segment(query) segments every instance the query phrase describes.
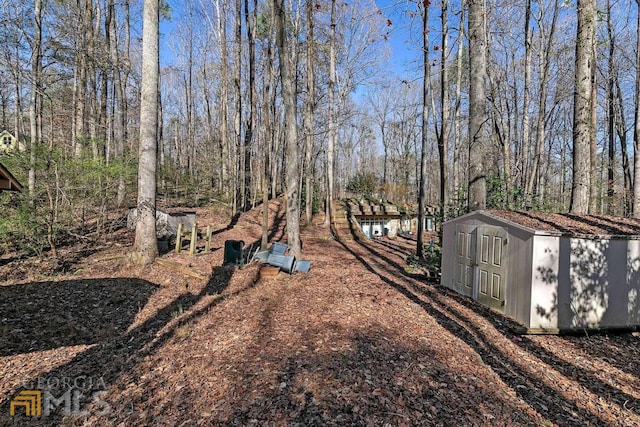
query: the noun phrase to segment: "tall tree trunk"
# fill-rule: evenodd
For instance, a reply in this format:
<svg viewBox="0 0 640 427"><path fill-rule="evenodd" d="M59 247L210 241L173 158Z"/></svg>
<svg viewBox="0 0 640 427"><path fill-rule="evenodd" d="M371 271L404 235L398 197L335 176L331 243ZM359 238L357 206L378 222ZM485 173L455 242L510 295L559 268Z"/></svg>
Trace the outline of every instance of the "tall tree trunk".
<svg viewBox="0 0 640 427"><path fill-rule="evenodd" d="M449 175L448 166L448 144L450 124L449 81L449 77L447 60L448 54L448 0L442 0L441 15L441 24L442 30L441 45L441 62L440 91L441 129L439 137L438 146L440 169L440 211L442 215L446 215L446 210L449 205L448 179Z"/></svg>
<svg viewBox="0 0 640 427"><path fill-rule="evenodd" d="M591 129L589 150L590 164L589 170L591 175L590 180L589 193L589 208L588 212L591 214L596 214L598 209L597 204L602 186L596 185L598 173L597 170L598 157L597 148L597 65L597 55L596 51L597 37L596 33L597 17L595 10L597 6L596 0L594 0L594 23L591 29L592 44L591 47L591 63L593 64L591 68L591 77L590 81L591 85L591 112L590 129Z"/></svg>
<svg viewBox="0 0 640 427"><path fill-rule="evenodd" d="M125 36L123 61L120 61L119 53L116 52L118 70L118 78L114 81L114 85L117 81L116 94L116 101L118 105L116 117L115 150L119 161L124 162L125 150L128 137L127 121L128 111L128 104L126 95L128 83L130 56L130 11L129 0L125 0L124 4L125 22ZM124 170L121 167L118 175L117 200L117 205L121 207L124 202L126 193L126 186ZM114 26L114 32L117 27Z"/></svg>
<svg viewBox="0 0 640 427"><path fill-rule="evenodd" d="M244 158L242 155L244 142L242 139L242 5L241 0L235 0L235 39L234 90L236 103L235 108L235 131L236 153L235 184L234 188L235 194L234 211L238 212L242 210L245 202L244 197Z"/></svg>
<svg viewBox="0 0 640 427"><path fill-rule="evenodd" d="M32 203L35 203L36 167L36 153L38 144L40 143L39 124L42 120L41 113L38 108L41 88L42 60L42 0L35 0L34 7L34 29L33 50L31 58L31 94L29 107L30 129L30 164L28 180L28 184L29 196Z"/></svg>
<svg viewBox="0 0 640 427"><path fill-rule="evenodd" d="M221 162L220 166L221 172L221 185L220 189L225 191L226 196L229 197L228 174L229 140L228 134L229 130L228 120L229 106L229 89L228 85L229 73L226 26L226 0L216 0L216 5L218 34L220 45L221 80L220 85L220 108L219 112L220 116L220 142Z"/></svg>
<svg viewBox="0 0 640 427"><path fill-rule="evenodd" d="M532 50L531 12L531 0L526 0L524 38L525 52L523 98L522 123L522 138L521 163L520 167L523 172L521 177L523 185L525 189L525 201L524 199L525 208L531 208L532 200L531 189L529 186L529 180L533 180L527 172L529 170L528 165L530 157L528 154L532 150L530 146L531 142L530 131L531 131L530 120L530 98L531 76Z"/></svg>
<svg viewBox="0 0 640 427"><path fill-rule="evenodd" d="M487 118L485 88L485 84L487 69L486 55L485 10L484 0L469 0L469 15L468 19L469 37L469 61L470 65L469 76L470 81L469 98L469 199L468 205L470 210L486 209L486 172L485 157L488 148L486 130Z"/></svg>
<svg viewBox="0 0 640 427"><path fill-rule="evenodd" d="M538 54L540 71L539 86L538 113L536 124L535 146L533 152L533 157L525 191L527 199L527 206L532 207L536 207L536 189L539 184L541 173L541 168L542 158L546 136L547 95L550 61L553 45L559 4L555 0L551 24L547 38L545 43L544 36L540 31L540 45L538 49Z"/></svg>
<svg viewBox="0 0 640 427"><path fill-rule="evenodd" d="M615 129L615 102L614 98L615 82L615 68L614 64L615 44L615 40L616 36L613 29L611 19L611 1L607 0L607 29L609 42L608 57L607 94L607 133L608 151L607 174L607 214L615 214L615 175L614 171L615 165L615 138L616 134Z"/></svg>
<svg viewBox="0 0 640 427"><path fill-rule="evenodd" d="M456 213L462 207L462 203L460 191L460 156L462 136L461 128L462 122L461 116L462 90L463 48L464 39L465 7L465 1L461 0L461 7L457 45L456 64L456 86L455 95L454 118L454 132L453 155L453 192L455 200Z"/></svg>
<svg viewBox="0 0 640 427"><path fill-rule="evenodd" d="M139 154L137 220L134 247L135 257L134 261L144 264L151 264L158 255L156 232L156 164L158 117L159 57L159 0L144 0L143 21L142 64L140 114L140 131Z"/></svg>
<svg viewBox="0 0 640 427"><path fill-rule="evenodd" d="M623 214L625 217L631 212L632 204L632 190L633 186L630 169L629 160L627 149L627 125L626 116L622 97L622 93L619 82L619 76L616 69L615 80L617 109L615 115L616 119L616 129L620 143L622 166L624 181L624 191Z"/></svg>
<svg viewBox="0 0 640 427"><path fill-rule="evenodd" d="M315 86L314 59L314 23L313 14L314 6L313 2L308 1L306 7L307 18L306 39L307 43L306 74L307 93L304 123L305 129L305 159L304 166L305 192L305 218L307 226L311 224L313 212L313 176L311 166L314 135Z"/></svg>
<svg viewBox="0 0 640 427"><path fill-rule="evenodd" d="M429 40L428 36L429 10L429 6L428 2L424 2L422 11L423 39L423 76L422 109L421 134L420 169L419 180L417 239L416 253L419 258L424 258L424 228L426 204L426 186L427 174L428 122L428 110L430 82L431 75L430 70L431 66L429 56Z"/></svg>
<svg viewBox="0 0 640 427"><path fill-rule="evenodd" d="M578 18L575 59L576 64L575 77L573 134L573 178L570 211L576 214L588 214L590 202L591 168L591 157L590 148L593 134L592 123L592 88L592 67L595 67L592 54L594 41L593 32L595 25L595 0L578 0Z"/></svg>
<svg viewBox="0 0 640 427"><path fill-rule="evenodd" d="M250 168L251 162L251 148L256 119L255 118L256 103L255 82L255 23L257 19L257 0L253 0L253 9L250 14L248 0L244 0L245 16L247 24L247 33L249 53L248 63L249 71L249 80L248 84L249 96L249 105L248 116L246 120L244 146L244 201L243 210L250 210L251 190L251 172Z"/></svg>
<svg viewBox="0 0 640 427"><path fill-rule="evenodd" d="M294 68L290 62L294 56L291 51L293 47L293 41L287 39L285 29L286 15L283 0L273 0L276 17L276 32L282 88L282 95L285 111L286 168L285 172L286 188L286 223L287 239L291 255L299 257L301 253L301 245L299 233L299 220L300 216L299 207L298 183L299 177L297 135L296 86Z"/></svg>
<svg viewBox="0 0 640 427"><path fill-rule="evenodd" d="M72 136L73 157L77 159L82 156L83 146L86 142L87 136L86 115L87 103L87 86L88 56L87 47L88 43L87 34L88 30L87 26L92 24L87 23L86 0L77 0L76 4L81 15L79 19L77 36L78 38L75 55L74 84L74 110Z"/></svg>
<svg viewBox="0 0 640 427"><path fill-rule="evenodd" d="M636 67L635 90L634 128L634 140L633 149L634 153L633 164L633 216L640 219L640 0L637 1L636 46Z"/></svg>
<svg viewBox="0 0 640 427"><path fill-rule="evenodd" d="M268 244L268 202L269 202L271 162L274 156L272 152L273 142L275 133L274 124L276 120L274 112L275 107L272 102L272 97L275 92L276 79L274 67L275 58L271 42L273 35L271 33L267 40L267 44L265 57L266 61L265 69L263 105L262 108L265 133L264 138L264 157L265 159L263 171L263 216L261 246L262 249L266 249ZM274 29L274 11L272 7L268 15L269 21L269 28Z"/></svg>
<svg viewBox="0 0 640 427"><path fill-rule="evenodd" d="M329 51L329 78L327 90L328 92L328 110L327 115L328 129L327 166L327 188L326 211L325 226L330 227L333 220L334 172L334 151L337 127L335 113L335 91L336 69L336 12L335 10L336 0L331 0L330 28Z"/></svg>

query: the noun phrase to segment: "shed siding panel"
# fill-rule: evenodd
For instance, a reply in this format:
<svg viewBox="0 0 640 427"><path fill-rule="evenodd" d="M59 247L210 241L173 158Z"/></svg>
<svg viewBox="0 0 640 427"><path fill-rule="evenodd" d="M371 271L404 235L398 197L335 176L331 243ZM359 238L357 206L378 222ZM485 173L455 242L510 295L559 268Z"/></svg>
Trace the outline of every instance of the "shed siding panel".
<svg viewBox="0 0 640 427"><path fill-rule="evenodd" d="M558 275L560 259L560 241L558 237L548 236L535 236L531 258L532 269L530 278L531 282L530 319L527 326L531 328L548 329L556 329L558 325L558 311L557 307L558 297Z"/></svg>
<svg viewBox="0 0 640 427"><path fill-rule="evenodd" d="M564 252L570 251L566 265L561 265L561 272L559 276L558 325L560 329L595 328L614 328L639 325L639 316L638 293L640 289L640 280L638 269L640 262L640 242L636 240L612 239L586 239L562 237Z"/></svg>
<svg viewBox="0 0 640 427"><path fill-rule="evenodd" d="M534 234L525 232L517 228L506 225L509 233L508 244L504 254L504 262L507 266L508 274L508 281L505 288L506 296L505 314L513 318L524 325L528 325L530 317L531 285L531 258Z"/></svg>

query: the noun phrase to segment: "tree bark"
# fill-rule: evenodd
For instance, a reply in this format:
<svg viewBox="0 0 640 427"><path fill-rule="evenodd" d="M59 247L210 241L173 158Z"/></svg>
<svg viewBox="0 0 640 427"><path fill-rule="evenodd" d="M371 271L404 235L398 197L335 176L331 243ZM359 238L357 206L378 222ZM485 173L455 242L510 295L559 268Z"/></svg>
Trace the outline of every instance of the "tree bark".
<svg viewBox="0 0 640 427"><path fill-rule="evenodd" d="M429 3L425 2L422 10L423 40L423 75L422 108L421 135L420 169L419 180L418 209L417 240L416 249L416 253L419 258L424 258L424 224L426 204L427 155L428 141L428 110L430 82L431 75L430 70L431 66L429 58L429 41L428 34L429 12Z"/></svg>
<svg viewBox="0 0 640 427"><path fill-rule="evenodd" d="M137 219L134 247L135 261L144 264L151 264L158 255L156 232L156 164L158 120L159 54L159 0L145 0L143 14L142 70L140 112L140 128L138 184Z"/></svg>
<svg viewBox="0 0 640 427"><path fill-rule="evenodd" d="M220 148L221 158L220 167L221 179L219 188L224 191L227 197L229 196L228 175L229 140L228 136L229 128L228 122L229 102L229 89L228 85L229 71L226 26L226 0L217 0L216 3L218 34L220 46L220 72L221 76L220 81L220 107L219 111L220 117Z"/></svg>
<svg viewBox="0 0 640 427"><path fill-rule="evenodd" d="M440 106L441 112L441 129L438 144L438 148L440 168L440 211L442 215L446 215L446 210L449 206L449 193L448 146L450 123L449 82L449 76L447 63L448 51L448 0L442 0L441 15L441 25L442 29L441 46Z"/></svg>
<svg viewBox="0 0 640 427"><path fill-rule="evenodd" d="M328 131L327 164L327 187L326 210L325 225L330 228L333 220L333 211L334 161L334 151L336 135L335 100L336 59L336 35L335 8L336 0L331 0L330 30L329 51L329 78L327 90L328 92L328 113L327 111Z"/></svg>
<svg viewBox="0 0 640 427"><path fill-rule="evenodd" d="M235 183L234 190L235 192L234 209L237 213L242 210L245 202L244 197L244 165L243 148L244 142L242 138L242 5L241 0L235 0L235 40L234 89L236 105L235 106L235 118L234 122L235 128L236 157L235 178Z"/></svg>
<svg viewBox="0 0 640 427"><path fill-rule="evenodd" d="M456 87L455 94L454 117L453 167L453 194L456 212L462 207L460 184L461 179L460 174L460 156L462 140L461 129L462 121L461 117L462 89L463 48L465 13L465 1L461 0L461 5L458 38L457 42L456 69Z"/></svg>
<svg viewBox="0 0 640 427"><path fill-rule="evenodd" d="M633 164L633 216L640 219L640 0L637 0L637 15L636 32L637 36L636 47L636 67L635 90L634 130L634 140L633 149L634 153Z"/></svg>
<svg viewBox="0 0 640 427"><path fill-rule="evenodd" d="M313 2L308 1L306 6L307 20L306 38L307 44L306 73L307 94L304 124L305 128L305 157L304 168L305 190L305 218L307 226L311 224L313 212L313 176L311 168L314 133L315 90L314 55L314 27L313 10L314 6Z"/></svg>
<svg viewBox="0 0 640 427"><path fill-rule="evenodd" d="M531 180L531 174L526 172L529 170L528 165L530 157L528 154L531 150L531 139L530 135L531 131L530 118L530 98L531 76L532 48L531 11L531 0L526 0L524 38L525 52L523 97L522 121L522 143L521 156L522 184L525 189L525 201L524 199L525 208L531 208L532 200L531 190L529 187L529 180Z"/></svg>
<svg viewBox="0 0 640 427"><path fill-rule="evenodd" d="M28 184L29 196L32 203L35 203L36 167L36 155L37 147L40 141L39 124L42 120L41 113L38 108L40 98L42 67L42 0L36 0L34 6L34 26L35 31L33 43L33 50L31 60L31 94L29 107L30 129L30 164L28 180Z"/></svg>
<svg viewBox="0 0 640 427"><path fill-rule="evenodd" d="M594 41L593 32L595 25L595 0L578 0L578 19L575 60L576 64L575 75L574 106L573 137L573 178L570 208L570 213L581 214L588 214L590 202L591 168L591 158L590 147L594 130L592 128L592 70L594 66L592 54Z"/></svg>
<svg viewBox="0 0 640 427"><path fill-rule="evenodd" d="M470 210L486 209L486 172L485 157L488 146L486 131L487 119L485 85L487 65L486 58L485 11L484 0L470 0L468 21L469 37L470 86L469 91L469 179L468 187L469 199L468 206Z"/></svg>
<svg viewBox="0 0 640 427"><path fill-rule="evenodd" d="M245 18L247 22L247 33L249 53L248 65L249 69L249 79L248 83L249 97L249 104L248 117L246 118L244 146L244 202L243 211L250 209L251 191L251 172L250 168L251 162L251 149L254 130L256 121L255 116L256 105L255 82L255 26L257 10L257 1L254 0L252 13L250 13L248 0L244 0L245 14Z"/></svg>
<svg viewBox="0 0 640 427"><path fill-rule="evenodd" d="M293 56L291 51L293 42L287 39L285 29L286 15L283 0L273 0L276 17L276 33L279 58L280 74L282 86L282 95L285 111L286 168L285 172L286 188L286 223L287 239L291 255L299 257L301 253L301 245L299 233L299 218L300 220L298 186L299 182L297 121L296 102L296 89L294 69L291 63Z"/></svg>

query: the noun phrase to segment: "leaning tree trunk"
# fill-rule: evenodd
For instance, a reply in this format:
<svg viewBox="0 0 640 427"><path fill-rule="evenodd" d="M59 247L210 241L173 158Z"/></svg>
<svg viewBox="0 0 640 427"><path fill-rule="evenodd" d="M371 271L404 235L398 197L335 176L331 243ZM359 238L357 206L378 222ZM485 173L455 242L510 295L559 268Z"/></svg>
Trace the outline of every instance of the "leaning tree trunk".
<svg viewBox="0 0 640 427"><path fill-rule="evenodd" d="M156 163L158 118L159 48L159 0L145 0L144 5L143 26L142 67L140 113L140 131L139 154L137 220L134 246L135 262L146 264L152 263L158 255L156 232Z"/></svg>

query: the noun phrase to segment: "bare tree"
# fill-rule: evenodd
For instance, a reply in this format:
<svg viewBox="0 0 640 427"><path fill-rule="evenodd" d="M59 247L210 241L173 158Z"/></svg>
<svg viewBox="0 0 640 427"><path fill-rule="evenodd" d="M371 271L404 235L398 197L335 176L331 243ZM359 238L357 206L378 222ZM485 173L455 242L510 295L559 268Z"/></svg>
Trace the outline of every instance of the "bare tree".
<svg viewBox="0 0 640 427"><path fill-rule="evenodd" d="M159 0L145 0L143 13L142 77L141 82L139 163L138 170L138 186L137 219L134 247L134 261L143 264L151 264L158 255L156 232L156 162L158 117L159 55Z"/></svg>
<svg viewBox="0 0 640 427"><path fill-rule="evenodd" d="M29 108L30 128L31 133L30 140L30 163L28 183L29 195L33 202L35 195L36 173L36 154L37 146L40 141L40 126L42 119L42 112L38 107L40 103L40 98L42 71L42 0L36 0L34 6L34 26L35 32L34 36L31 63L31 95Z"/></svg>
<svg viewBox="0 0 640 427"><path fill-rule="evenodd" d="M327 90L328 94L328 110L327 114L328 128L327 167L327 188L326 211L325 225L330 228L333 214L332 212L334 183L334 151L337 127L335 112L335 92L336 70L336 12L335 8L336 4L336 0L331 0L329 51L329 78Z"/></svg>
<svg viewBox="0 0 640 427"><path fill-rule="evenodd" d="M449 53L448 42L448 0L442 0L441 9L441 47L440 98L441 126L438 138L438 146L440 177L440 208L443 215L449 204L449 191L448 144L450 125L449 74L449 68L447 62L447 58Z"/></svg>
<svg viewBox="0 0 640 427"><path fill-rule="evenodd" d="M423 73L422 106L421 139L419 186L418 207L417 241L416 253L419 258L424 258L424 229L426 202L426 197L425 193L426 189L427 170L428 128L430 90L431 68L431 64L429 58L429 39L428 35L429 13L429 2L424 2L421 9L422 15L423 41L422 45L423 51Z"/></svg>
<svg viewBox="0 0 640 427"><path fill-rule="evenodd" d="M636 60L635 97L634 120L634 138L633 183L633 216L640 219L640 0L636 0L637 8L636 39Z"/></svg>
<svg viewBox="0 0 640 427"><path fill-rule="evenodd" d="M249 55L248 63L249 73L248 79L249 103L249 107L246 120L244 146L244 191L243 202L244 200L243 210L248 210L250 206L251 194L251 152L253 136L256 123L255 113L257 101L256 95L255 68L256 57L255 46L255 27L257 19L257 0L253 0L252 11L249 10L249 0L244 0L245 18L247 22L247 35Z"/></svg>
<svg viewBox="0 0 640 427"><path fill-rule="evenodd" d="M484 0L469 0L469 15L468 19L469 39L469 69L470 77L469 100L469 158L468 205L470 210L486 209L486 171L485 158L487 149L486 132L487 117L485 91L485 83L487 71L485 21L485 9Z"/></svg>
<svg viewBox="0 0 640 427"><path fill-rule="evenodd" d="M595 0L578 0L578 19L575 58L576 67L575 72L573 138L573 180L571 197L570 212L578 214L588 214L590 203L591 169L591 152L590 148L595 130L592 127L593 92L592 76L595 65L593 55L593 46L595 42L594 31L596 23L595 8Z"/></svg>
<svg viewBox="0 0 640 427"><path fill-rule="evenodd" d="M460 156L462 140L462 134L461 127L462 123L461 114L462 92L463 51L465 13L465 0L461 0L460 15L457 44L456 64L456 68L454 116L454 121L453 162L452 166L453 172L453 195L456 209L460 207L462 201L460 199Z"/></svg>
<svg viewBox="0 0 640 427"><path fill-rule="evenodd" d="M306 38L307 47L306 70L307 95L305 105L306 106L304 119L305 135L305 158L304 165L305 189L305 216L306 224L310 226L313 212L313 195L314 191L313 187L312 158L314 135L315 92L315 83L314 60L315 51L314 44L314 19L313 15L314 3L308 0L306 8L307 19Z"/></svg>
<svg viewBox="0 0 640 427"><path fill-rule="evenodd" d="M286 191L286 223L287 239L291 255L299 257L301 253L301 246L299 232L300 209L299 204L299 173L296 93L295 73L291 61L294 56L291 51L293 43L289 40L285 31L286 13L283 0L273 0L276 28L276 33L283 103L284 102L286 154L286 167L285 171Z"/></svg>

